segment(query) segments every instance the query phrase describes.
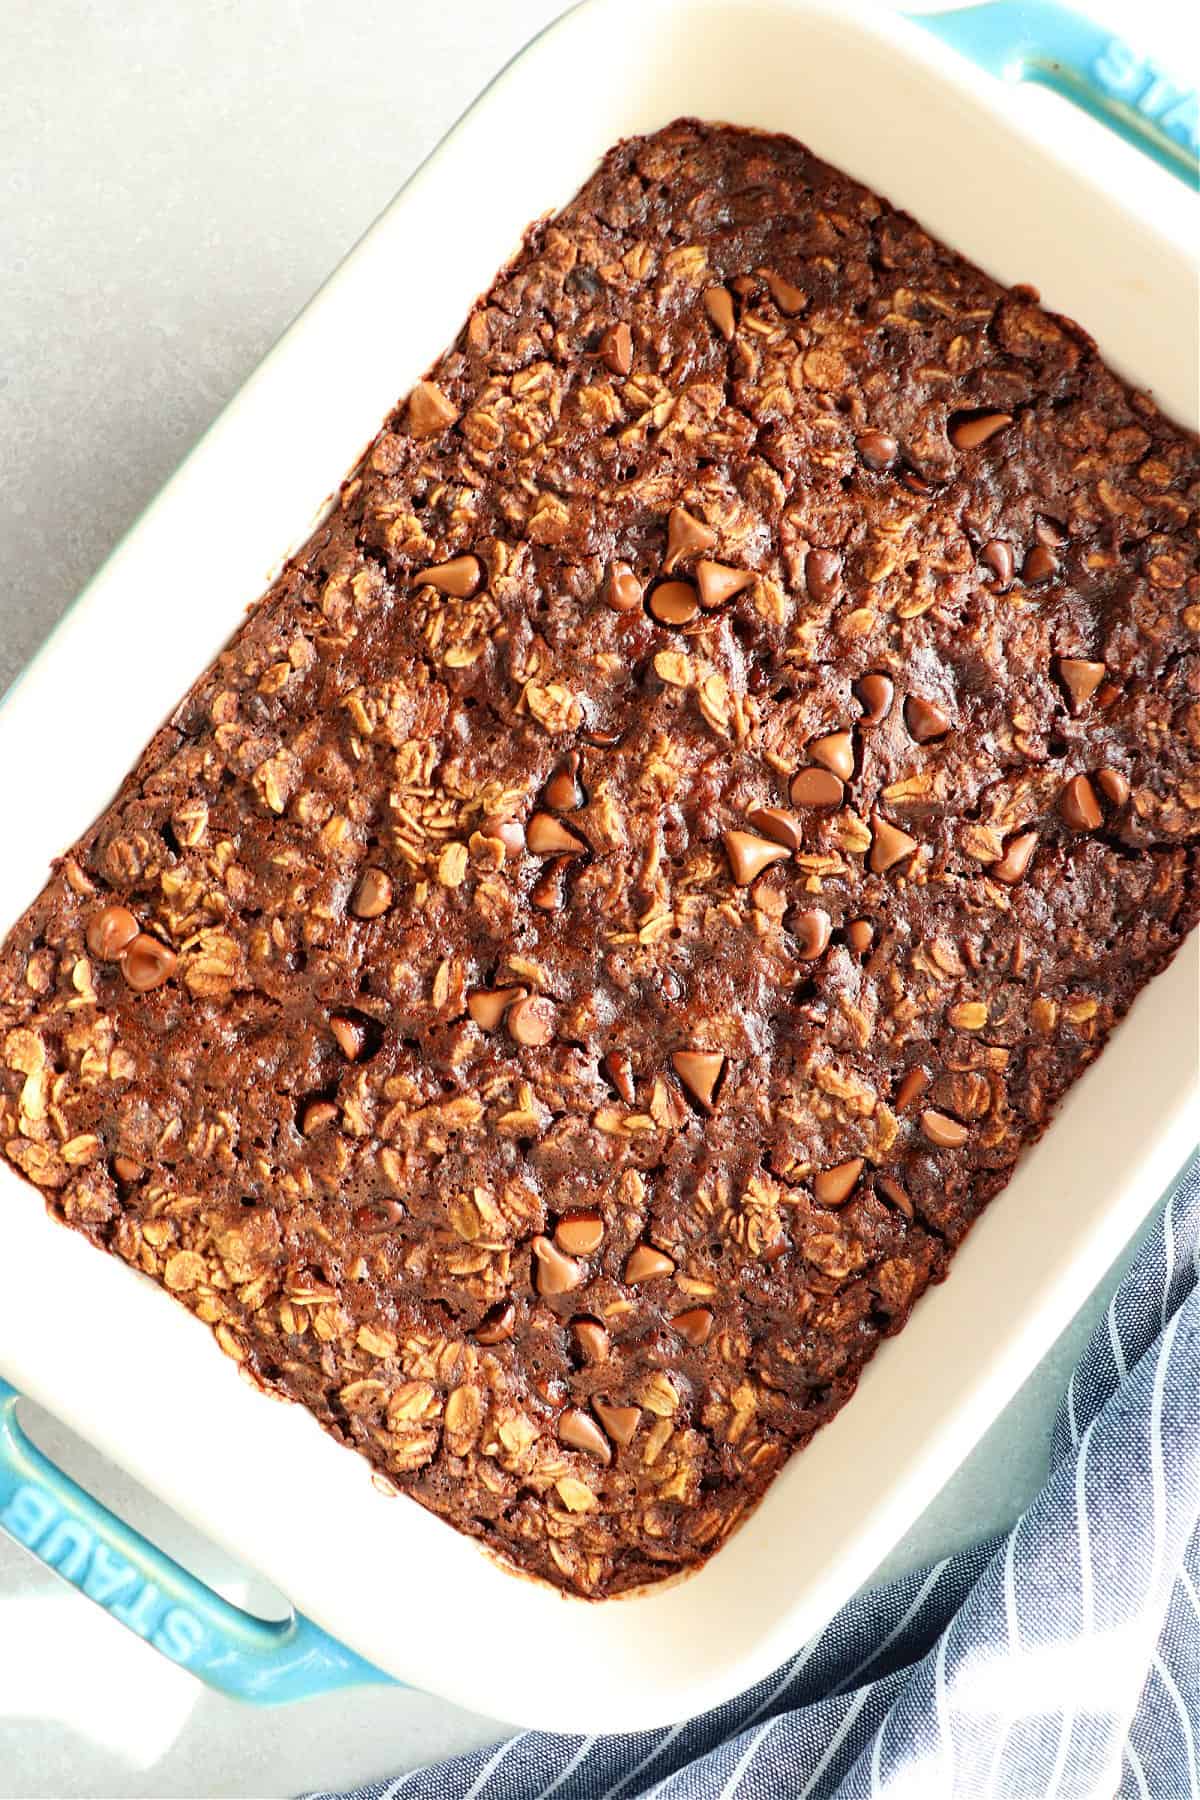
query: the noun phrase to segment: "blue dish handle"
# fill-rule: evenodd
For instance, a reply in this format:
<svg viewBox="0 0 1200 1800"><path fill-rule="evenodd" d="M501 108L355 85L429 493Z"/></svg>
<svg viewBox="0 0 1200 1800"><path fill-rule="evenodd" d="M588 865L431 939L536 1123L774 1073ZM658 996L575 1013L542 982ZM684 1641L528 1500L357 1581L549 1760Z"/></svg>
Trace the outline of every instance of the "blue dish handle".
<svg viewBox="0 0 1200 1800"><path fill-rule="evenodd" d="M18 1423L16 1390L0 1378L0 1527L41 1561L156 1649L225 1695L260 1704L279 1704L350 1686L390 1683L391 1679L299 1614L278 1622L265 1621L229 1603L86 1492L33 1445Z"/></svg>
<svg viewBox="0 0 1200 1800"><path fill-rule="evenodd" d="M984 3L938 13L909 14L910 19L996 77L1037 82L1058 92L1193 187L1200 185L1200 102L1195 91L1171 78L1159 65L1096 22L1050 0L988 0Z"/></svg>

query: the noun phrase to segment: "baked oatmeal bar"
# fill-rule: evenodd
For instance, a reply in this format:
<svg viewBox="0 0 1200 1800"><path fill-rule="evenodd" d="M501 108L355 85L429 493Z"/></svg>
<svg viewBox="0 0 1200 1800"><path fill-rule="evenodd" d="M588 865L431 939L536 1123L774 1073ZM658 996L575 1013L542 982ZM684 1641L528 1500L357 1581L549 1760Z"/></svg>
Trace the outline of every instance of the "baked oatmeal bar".
<svg viewBox="0 0 1200 1800"><path fill-rule="evenodd" d="M1197 916L1200 801L1198 445L1105 367L1084 330L991 281L904 216L788 139L684 121L616 148L565 211L537 225L448 351L393 414L323 524L182 703L7 940L0 963L0 1144L57 1215L176 1294L251 1378L300 1402L386 1480L525 1570L586 1596L606 1596L698 1563L718 1546L788 1458L845 1403L880 1339L896 1331L1145 982L1168 962Z"/></svg>

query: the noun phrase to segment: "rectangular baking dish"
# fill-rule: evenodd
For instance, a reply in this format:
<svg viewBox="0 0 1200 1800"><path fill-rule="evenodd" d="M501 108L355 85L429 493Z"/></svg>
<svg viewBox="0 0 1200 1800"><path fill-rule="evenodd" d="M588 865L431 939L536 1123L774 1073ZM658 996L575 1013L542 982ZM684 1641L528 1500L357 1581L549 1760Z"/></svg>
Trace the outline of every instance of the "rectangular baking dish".
<svg viewBox="0 0 1200 1800"><path fill-rule="evenodd" d="M1001 280L1035 282L1049 305L1084 321L1109 359L1181 422L1196 423L1194 202L1128 151L1103 166L1109 192L1077 165L1083 138L1028 109L899 16L848 9L843 0L591 0L535 41L482 96L306 310L132 531L0 708L1 930L36 894L48 864L98 812L159 722L261 592L284 547L297 547L386 411L447 341L532 218L569 198L612 141L687 113L787 131L898 203ZM365 1464L330 1440L300 1408L268 1404L215 1349L208 1332L157 1288L47 1218L39 1195L0 1167L0 1370L240 1558L264 1571L307 1616L392 1676L522 1724L586 1731L645 1728L713 1706L784 1660L877 1565L1034 1366L1184 1159L1196 1130L1197 957L1194 938L1136 1007L959 1254L952 1274L869 1366L856 1398L778 1478L758 1511L706 1567L681 1583L603 1605L585 1603L506 1572L441 1521L373 1486Z"/></svg>

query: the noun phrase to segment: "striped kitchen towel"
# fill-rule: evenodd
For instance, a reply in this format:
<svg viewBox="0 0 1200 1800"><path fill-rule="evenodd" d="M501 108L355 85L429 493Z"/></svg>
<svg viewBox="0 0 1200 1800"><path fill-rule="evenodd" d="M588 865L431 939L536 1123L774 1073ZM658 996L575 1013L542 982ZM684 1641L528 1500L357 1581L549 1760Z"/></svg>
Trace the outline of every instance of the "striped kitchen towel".
<svg viewBox="0 0 1200 1800"><path fill-rule="evenodd" d="M1192 1163L1107 1311L1068 1387L1054 1430L1052 1474L1041 1494L1008 1534L850 1602L794 1660L746 1694L687 1724L650 1732L585 1738L526 1731L497 1746L357 1791L352 1800L718 1800L1095 1800L1200 1800L1200 1164Z"/></svg>

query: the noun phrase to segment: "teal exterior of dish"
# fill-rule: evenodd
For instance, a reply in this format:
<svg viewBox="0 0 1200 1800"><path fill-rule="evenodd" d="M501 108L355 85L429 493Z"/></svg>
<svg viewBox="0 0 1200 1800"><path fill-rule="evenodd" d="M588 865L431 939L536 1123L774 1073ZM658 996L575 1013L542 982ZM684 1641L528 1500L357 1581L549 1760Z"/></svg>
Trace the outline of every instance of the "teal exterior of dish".
<svg viewBox="0 0 1200 1800"><path fill-rule="evenodd" d="M28 1439L17 1418L18 1393L0 1378L0 1526L33 1555L154 1648L226 1695L260 1704L279 1704L350 1686L391 1683L391 1679L298 1613L284 1621L265 1621L229 1603L95 1499L56 1466Z"/></svg>
<svg viewBox="0 0 1200 1800"><path fill-rule="evenodd" d="M271 1706L347 1687L400 1684L301 1615L272 1623L230 1604L60 1471L26 1436L17 1418L18 1393L0 1377L0 1528L128 1629L212 1687L236 1699ZM1200 107L1195 92L1172 81L1157 65L1096 23L1050 0L988 0L981 4L935 14L909 15L911 20L988 73L1002 79L1036 81L1059 92L1194 188L1200 185Z"/></svg>
<svg viewBox="0 0 1200 1800"><path fill-rule="evenodd" d="M1034 81L1059 93L1194 188L1200 186L1200 99L1195 91L1173 80L1159 65L1100 24L1050 0L990 0L987 4L963 7L947 12L909 15L911 20L990 74L1001 79Z"/></svg>

